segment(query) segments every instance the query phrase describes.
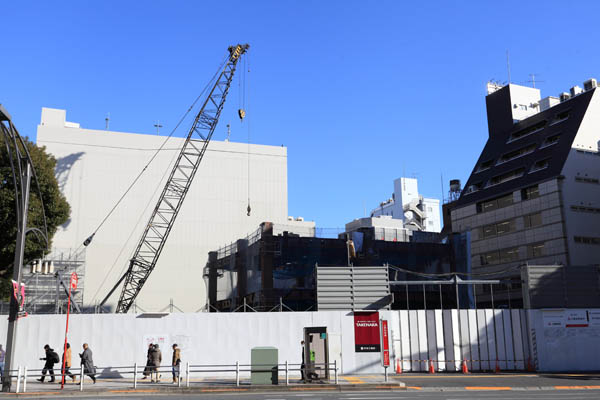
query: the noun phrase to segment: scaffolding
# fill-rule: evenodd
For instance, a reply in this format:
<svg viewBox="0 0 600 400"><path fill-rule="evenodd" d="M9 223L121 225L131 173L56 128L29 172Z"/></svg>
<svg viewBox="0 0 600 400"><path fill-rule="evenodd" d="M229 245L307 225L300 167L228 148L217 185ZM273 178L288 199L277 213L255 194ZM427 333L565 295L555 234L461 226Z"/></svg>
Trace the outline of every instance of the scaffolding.
<svg viewBox="0 0 600 400"><path fill-rule="evenodd" d="M83 298L85 271L85 249L61 249L55 248L41 260L36 260L24 267L23 276L23 282L25 286L25 299L24 310L30 314L55 314L66 313L70 275L74 272L78 275L78 286L71 294L72 310L81 311L83 307ZM3 303L0 307L0 313L8 313L8 304Z"/></svg>

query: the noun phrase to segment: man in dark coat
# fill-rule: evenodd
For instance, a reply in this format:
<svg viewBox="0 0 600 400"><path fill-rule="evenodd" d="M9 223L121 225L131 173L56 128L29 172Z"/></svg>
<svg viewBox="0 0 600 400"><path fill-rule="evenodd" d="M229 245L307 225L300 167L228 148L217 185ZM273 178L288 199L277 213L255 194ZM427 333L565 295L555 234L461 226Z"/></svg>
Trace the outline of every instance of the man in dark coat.
<svg viewBox="0 0 600 400"><path fill-rule="evenodd" d="M45 353L45 357L39 359L45 361L44 367L42 371L42 376L37 380L44 383L45 376L48 371L51 378L49 383L55 382L55 374L53 368L55 363L59 361L59 357L57 353L47 344L44 347Z"/></svg>
<svg viewBox="0 0 600 400"><path fill-rule="evenodd" d="M146 379L152 372L152 360L151 358L154 346L151 342L148 347L147 354L147 359L146 366L143 372L143 376L144 375L142 379Z"/></svg>
<svg viewBox="0 0 600 400"><path fill-rule="evenodd" d="M88 375L92 379L94 384L96 383L96 378L95 376L96 372L92 356L92 352L87 343L84 343L83 346L84 352L79 354L81 359L81 365L84 370L84 374Z"/></svg>

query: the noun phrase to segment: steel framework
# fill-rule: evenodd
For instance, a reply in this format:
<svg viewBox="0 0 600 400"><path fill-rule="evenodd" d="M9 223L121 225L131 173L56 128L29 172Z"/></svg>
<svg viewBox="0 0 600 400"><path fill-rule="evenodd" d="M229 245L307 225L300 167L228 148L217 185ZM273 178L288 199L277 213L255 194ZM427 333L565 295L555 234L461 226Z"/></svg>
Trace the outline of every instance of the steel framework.
<svg viewBox="0 0 600 400"><path fill-rule="evenodd" d="M250 48L248 44L239 44L228 48L229 56L226 62L196 117L171 172L138 245L130 261L129 268L103 302L104 303L120 283L125 280L116 309L116 313L125 313L129 310L155 266L157 262L203 157L213 134L226 99L239 58Z"/></svg>

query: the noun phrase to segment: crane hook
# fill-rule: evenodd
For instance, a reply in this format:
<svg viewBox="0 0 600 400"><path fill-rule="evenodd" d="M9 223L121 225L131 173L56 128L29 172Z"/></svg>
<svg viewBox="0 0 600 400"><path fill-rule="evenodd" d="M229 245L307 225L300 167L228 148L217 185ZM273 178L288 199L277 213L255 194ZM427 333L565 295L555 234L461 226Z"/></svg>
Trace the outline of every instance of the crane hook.
<svg viewBox="0 0 600 400"><path fill-rule="evenodd" d="M247 216L250 216L251 214L251 209L250 204L248 204L247 209Z"/></svg>
<svg viewBox="0 0 600 400"><path fill-rule="evenodd" d="M238 108L238 114L241 121L243 120L246 114L245 110L240 108L239 110Z"/></svg>

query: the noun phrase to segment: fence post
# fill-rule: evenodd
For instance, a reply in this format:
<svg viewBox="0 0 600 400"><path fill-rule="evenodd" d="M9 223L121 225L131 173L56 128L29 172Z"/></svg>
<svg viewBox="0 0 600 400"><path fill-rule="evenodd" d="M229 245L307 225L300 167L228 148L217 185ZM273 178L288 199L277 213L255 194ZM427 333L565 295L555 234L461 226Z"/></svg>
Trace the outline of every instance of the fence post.
<svg viewBox="0 0 600 400"><path fill-rule="evenodd" d="M27 378L28 370L27 366L24 367L23 384L23 391L25 394L26 390Z"/></svg>
<svg viewBox="0 0 600 400"><path fill-rule="evenodd" d="M21 372L22 370L20 365L18 368L17 376L17 380L16 393L19 393L20 391L21 376ZM9 370L9 374L10 376L10 372Z"/></svg>
<svg viewBox="0 0 600 400"><path fill-rule="evenodd" d="M133 384L133 388L136 389L137 387L137 373L138 375L137 363L134 363L134 373Z"/></svg>
<svg viewBox="0 0 600 400"><path fill-rule="evenodd" d="M176 365L177 369L177 378L176 376L177 382L177 387L181 387L181 380L182 382L181 373L181 362L178 362L180 363Z"/></svg>
<svg viewBox="0 0 600 400"><path fill-rule="evenodd" d="M288 368L288 362L286 359L285 364L285 372L286 386L289 385L289 381Z"/></svg>
<svg viewBox="0 0 600 400"><path fill-rule="evenodd" d="M239 361L236 361L236 386L239 386L239 380L240 382L239 375Z"/></svg>
<svg viewBox="0 0 600 400"><path fill-rule="evenodd" d="M335 383L337 386L338 382L338 375L337 364L337 360L334 360L334 373Z"/></svg>
<svg viewBox="0 0 600 400"><path fill-rule="evenodd" d="M84 367L85 366L81 365L80 372L80 391L83 391L84 375Z"/></svg>
<svg viewBox="0 0 600 400"><path fill-rule="evenodd" d="M186 387L189 387L190 379L190 369L189 362L187 362L186 365Z"/></svg>

